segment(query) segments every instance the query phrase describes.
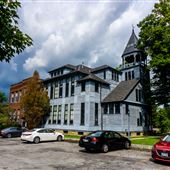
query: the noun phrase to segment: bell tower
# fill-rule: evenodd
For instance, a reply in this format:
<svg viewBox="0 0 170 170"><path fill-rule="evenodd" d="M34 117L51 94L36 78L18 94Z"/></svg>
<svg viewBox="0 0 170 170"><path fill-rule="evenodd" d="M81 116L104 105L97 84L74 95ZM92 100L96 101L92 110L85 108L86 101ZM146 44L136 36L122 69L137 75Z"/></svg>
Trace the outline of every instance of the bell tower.
<svg viewBox="0 0 170 170"><path fill-rule="evenodd" d="M142 80L146 75L147 57L142 50L138 49L137 46L138 39L136 35L135 34L134 29L133 27L131 35L127 44L122 55L122 69L121 67L122 75L122 80L125 81L133 79L138 79ZM148 73L147 77L149 75Z"/></svg>

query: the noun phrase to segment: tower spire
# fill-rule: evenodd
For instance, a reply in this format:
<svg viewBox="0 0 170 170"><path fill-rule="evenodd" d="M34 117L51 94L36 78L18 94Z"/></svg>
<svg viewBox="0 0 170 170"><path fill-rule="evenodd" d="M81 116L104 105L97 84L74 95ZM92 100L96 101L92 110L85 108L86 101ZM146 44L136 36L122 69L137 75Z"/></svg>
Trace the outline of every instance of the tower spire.
<svg viewBox="0 0 170 170"><path fill-rule="evenodd" d="M134 27L132 24L132 33L128 42L124 51L122 55L123 56L127 54L131 53L135 51L139 51L139 49L137 49L136 44L137 46L138 39L134 31Z"/></svg>

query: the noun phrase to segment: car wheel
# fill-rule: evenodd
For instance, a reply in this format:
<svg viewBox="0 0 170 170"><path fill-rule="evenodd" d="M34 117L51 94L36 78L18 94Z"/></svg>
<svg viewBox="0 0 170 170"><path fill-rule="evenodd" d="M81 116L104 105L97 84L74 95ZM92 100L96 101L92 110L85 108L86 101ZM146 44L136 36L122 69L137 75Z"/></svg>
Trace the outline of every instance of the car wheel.
<svg viewBox="0 0 170 170"><path fill-rule="evenodd" d="M107 144L103 144L102 147L102 152L107 153L109 150L109 148Z"/></svg>
<svg viewBox="0 0 170 170"><path fill-rule="evenodd" d="M58 136L57 139L57 141L60 141L58 142L62 141L62 136Z"/></svg>
<svg viewBox="0 0 170 170"><path fill-rule="evenodd" d="M130 149L130 144L127 140L124 145L125 149Z"/></svg>
<svg viewBox="0 0 170 170"><path fill-rule="evenodd" d="M34 139L34 143L37 144L40 142L40 138L39 137L35 137Z"/></svg>
<svg viewBox="0 0 170 170"><path fill-rule="evenodd" d="M7 133L7 137L10 138L13 136L9 133L8 135Z"/></svg>

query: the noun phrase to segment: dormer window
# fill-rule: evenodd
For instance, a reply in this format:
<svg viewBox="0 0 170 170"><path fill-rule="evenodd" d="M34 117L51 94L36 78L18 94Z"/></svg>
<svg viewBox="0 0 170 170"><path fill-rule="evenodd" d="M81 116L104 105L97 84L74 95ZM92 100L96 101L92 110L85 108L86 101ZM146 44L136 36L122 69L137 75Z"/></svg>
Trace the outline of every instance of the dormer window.
<svg viewBox="0 0 170 170"><path fill-rule="evenodd" d="M137 102L141 102L142 100L142 91L140 89L136 89L136 100Z"/></svg>

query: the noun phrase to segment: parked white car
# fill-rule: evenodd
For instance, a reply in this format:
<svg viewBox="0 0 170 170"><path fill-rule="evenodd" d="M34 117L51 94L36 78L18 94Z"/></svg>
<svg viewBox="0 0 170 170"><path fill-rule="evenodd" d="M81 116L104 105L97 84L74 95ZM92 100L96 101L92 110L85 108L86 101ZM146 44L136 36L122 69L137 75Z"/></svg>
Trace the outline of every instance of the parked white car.
<svg viewBox="0 0 170 170"><path fill-rule="evenodd" d="M61 133L55 131L55 129L45 128L40 128L36 129L33 129L22 133L21 138L22 141L27 141L36 143L36 144L42 141L60 141L64 140L64 135Z"/></svg>

